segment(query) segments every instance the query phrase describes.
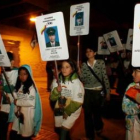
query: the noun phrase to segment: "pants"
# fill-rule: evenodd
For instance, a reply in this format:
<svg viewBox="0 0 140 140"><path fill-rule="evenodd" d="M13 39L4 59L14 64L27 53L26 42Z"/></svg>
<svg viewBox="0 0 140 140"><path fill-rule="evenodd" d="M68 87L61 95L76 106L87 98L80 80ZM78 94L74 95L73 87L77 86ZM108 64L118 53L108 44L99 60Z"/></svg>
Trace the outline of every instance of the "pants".
<svg viewBox="0 0 140 140"><path fill-rule="evenodd" d="M94 139L95 135L95 132L93 131L98 131L102 129L103 128L103 124L101 116L101 111L102 97L100 93L102 91L91 90L87 90L86 88L85 92L84 103L83 108L84 106L84 115L85 125L86 137L90 139Z"/></svg>
<svg viewBox="0 0 140 140"><path fill-rule="evenodd" d="M17 132L13 130L10 132L10 140L31 140L31 137L22 137L21 135L17 134Z"/></svg>
<svg viewBox="0 0 140 140"><path fill-rule="evenodd" d="M69 132L69 130L67 130L61 127L55 127L55 131L59 136L59 140L71 140Z"/></svg>
<svg viewBox="0 0 140 140"><path fill-rule="evenodd" d="M8 124L10 124L6 121L8 121L8 113L7 113L0 111L0 140L6 140L7 138Z"/></svg>

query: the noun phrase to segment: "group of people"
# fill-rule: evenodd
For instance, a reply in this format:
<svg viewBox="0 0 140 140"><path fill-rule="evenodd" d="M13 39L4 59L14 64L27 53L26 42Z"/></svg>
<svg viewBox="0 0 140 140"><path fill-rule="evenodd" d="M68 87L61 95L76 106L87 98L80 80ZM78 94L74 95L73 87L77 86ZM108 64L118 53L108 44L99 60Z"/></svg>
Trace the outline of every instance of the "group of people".
<svg viewBox="0 0 140 140"><path fill-rule="evenodd" d="M51 101L55 101L54 111L55 125L55 130L58 134L60 140L69 140L70 138L69 132L75 123L75 122L78 118L80 116L82 107L84 108L84 120L85 124L86 138L89 140L94 140L95 138L95 133L99 134L98 135L102 133L103 129L103 123L101 115L101 108L105 97L109 102L110 98L110 87L108 77L107 77L105 64L103 60L97 60L95 59L96 53L94 46L88 46L86 49L86 56L87 60L82 64L81 68L77 68L73 60L66 60L62 61L61 69L59 74L57 78L56 78L52 81L50 99ZM95 74L94 76L90 70L91 68L97 76L96 78ZM105 89L106 93L105 95L104 91Z"/></svg>
<svg viewBox="0 0 140 140"><path fill-rule="evenodd" d="M13 53L9 52L7 54L11 63L11 67L3 67L1 71L0 96L1 96L0 113L0 139L3 140L31 140L31 137L37 135L40 129L41 124L42 116L41 102L37 87L36 86L33 79L31 69L29 65L22 65L22 66L18 68L14 67L14 58Z"/></svg>
<svg viewBox="0 0 140 140"><path fill-rule="evenodd" d="M131 63L132 53L130 50L124 50L124 51L117 53L112 53L105 62L106 64L108 79L109 77L110 87L112 89L116 89L116 91L119 95L123 96L128 85L132 82L133 82L132 71L132 67Z"/></svg>
<svg viewBox="0 0 140 140"><path fill-rule="evenodd" d="M95 134L99 135L102 133L104 124L103 123L101 115L101 108L103 104L104 100L110 101L110 85L107 74L105 62L100 59L96 59L96 49L92 46L87 46L85 54L87 59L83 62L80 68L78 68L73 60L68 59L61 62L60 70L58 75L55 75L51 85L51 89L50 100L54 102L54 108L55 131L59 136L59 140L70 140L70 136L69 133L71 129L80 115L83 106L84 112L84 117L86 137L87 140L95 140ZM29 140L39 132L41 124L42 116L41 103L39 93L34 81L32 75L31 69L29 65L24 65L16 69L13 64L14 59L12 54L8 51L8 55L11 62L11 68L2 68L0 83L0 97L1 101L0 110L0 128L1 126L0 139L3 140ZM133 69L132 75L134 80L127 88L123 98L122 107L123 110L126 114L126 140L138 140L140 137L140 71L140 67L138 67Z"/></svg>
<svg viewBox="0 0 140 140"><path fill-rule="evenodd" d="M96 59L96 50L93 45L92 47L88 46L85 53L87 60L83 62L80 68L76 71L76 67L72 61L68 60L63 61L60 73L58 79L53 80L51 88L52 88L50 96L50 100L55 102L54 112L55 118L55 129L59 136L60 136L60 140L70 140L69 132L72 127L79 116L81 112L81 106L84 110L84 117L86 137L87 140L95 140L95 134L99 135L102 133L104 124L103 123L101 115L101 106L105 98L108 102L110 99L110 85L109 78L107 74L106 64L105 64L104 60ZM126 115L126 140L138 140L140 137L140 96L140 67L134 68L136 67L130 67L131 63L130 59L131 57L130 51L127 51L125 59L122 56L121 63L117 65L122 74L123 74L121 78L119 82L124 84L124 87L122 84L123 94L122 109ZM126 80L127 78L127 83L123 83L121 80ZM105 95L103 91L107 91ZM121 72L121 67L123 69ZM118 86L121 88L121 85Z"/></svg>

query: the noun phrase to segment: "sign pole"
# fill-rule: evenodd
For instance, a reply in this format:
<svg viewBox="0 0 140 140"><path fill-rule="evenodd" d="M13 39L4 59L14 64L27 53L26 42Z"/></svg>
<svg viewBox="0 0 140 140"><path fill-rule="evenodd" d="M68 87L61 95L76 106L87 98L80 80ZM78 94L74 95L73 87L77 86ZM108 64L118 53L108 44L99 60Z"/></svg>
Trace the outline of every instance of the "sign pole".
<svg viewBox="0 0 140 140"><path fill-rule="evenodd" d="M58 75L58 67L56 59L54 62L55 62L55 67L56 77L58 84L59 85L60 85Z"/></svg>
<svg viewBox="0 0 140 140"><path fill-rule="evenodd" d="M80 54L80 35L78 35L78 40L77 45L78 49L77 56L77 68L81 67L79 66Z"/></svg>
<svg viewBox="0 0 140 140"><path fill-rule="evenodd" d="M7 84L11 94L14 99L15 99L12 91L8 80L7 77L4 67L2 67L2 70Z"/></svg>

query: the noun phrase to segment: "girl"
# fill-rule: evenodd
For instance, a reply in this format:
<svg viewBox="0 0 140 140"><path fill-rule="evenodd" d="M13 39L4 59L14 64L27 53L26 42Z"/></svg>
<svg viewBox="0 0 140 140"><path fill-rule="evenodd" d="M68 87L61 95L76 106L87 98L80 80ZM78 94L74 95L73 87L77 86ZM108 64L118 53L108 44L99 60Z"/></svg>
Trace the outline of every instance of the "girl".
<svg viewBox="0 0 140 140"><path fill-rule="evenodd" d="M81 80L84 84L85 91L84 104L85 125L86 137L91 140L93 140L95 136L94 135L94 129L99 135L102 131L103 127L103 123L101 117L101 108L103 96L101 93L102 89L105 88L107 93L106 95L106 99L109 100L110 98L110 90L109 81L106 72L105 64L103 60L96 60L95 58L96 52L95 48L92 48L96 46L88 46L86 49L86 53L87 61L83 63L80 71L79 72ZM103 85L101 81L105 82L104 83L105 87L103 87ZM93 72L98 76L94 77L93 73ZM97 80L97 78L95 77L99 77L98 78Z"/></svg>
<svg viewBox="0 0 140 140"><path fill-rule="evenodd" d="M61 71L59 75L60 84L57 83L57 80L54 80L52 84L52 89L51 93L50 98L52 101L56 101L54 112L55 116L55 122L56 132L58 132L60 136L60 140L67 140L69 139L67 136L68 133L70 129L71 129L75 122L78 118L81 112L84 94L84 91L82 83L80 81L76 72L76 67L74 63L70 60L66 60L62 62L62 66ZM59 132L60 130L60 134Z"/></svg>
<svg viewBox="0 0 140 140"><path fill-rule="evenodd" d="M36 135L38 132L40 128L42 116L41 106L39 94L32 78L31 71L30 67L28 65L24 65L20 67L18 71L18 76L15 88L14 96L15 96L14 102L15 106L15 116L14 114L12 129L10 137L11 139L12 140L20 139L21 140L31 140L31 136ZM10 115L11 116L13 116L14 113L11 110Z"/></svg>
<svg viewBox="0 0 140 140"><path fill-rule="evenodd" d="M136 89L139 88L140 84L140 67L137 68L134 68L133 71L132 75L133 77L134 82L129 85L124 96L122 104L122 110L125 112L126 116L126 140L136 140L140 139L140 114L139 116L140 112L140 107L139 105L133 97L134 93L140 89ZM130 96L130 91L133 94L131 95ZM137 98L140 98L140 96L137 96Z"/></svg>

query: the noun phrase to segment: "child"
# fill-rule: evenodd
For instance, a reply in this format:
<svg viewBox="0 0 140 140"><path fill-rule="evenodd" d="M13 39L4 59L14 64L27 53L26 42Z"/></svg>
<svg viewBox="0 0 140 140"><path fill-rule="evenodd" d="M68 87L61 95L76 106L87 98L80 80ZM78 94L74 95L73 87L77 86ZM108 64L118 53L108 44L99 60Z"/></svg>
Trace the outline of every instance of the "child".
<svg viewBox="0 0 140 140"><path fill-rule="evenodd" d="M87 60L84 62L83 63L81 67L81 71L79 71L79 73L81 80L84 84L85 92L84 103L83 108L84 106L84 112L85 126L86 138L91 140L95 139L95 131L97 135L100 135L102 132L104 123L103 125L103 123L101 113L101 106L102 106L104 102L104 97L108 102L110 99L110 86L108 78L106 72L105 64L103 60L97 59L96 58L96 46L93 46L96 44L92 44L88 46L87 45L85 53ZM102 93L103 87L106 91L106 95Z"/></svg>
<svg viewBox="0 0 140 140"><path fill-rule="evenodd" d="M62 66L61 71L59 75L59 78L60 84L57 83L57 80L54 80L52 84L52 89L50 97L51 100L56 101L54 112L55 116L55 123L56 131L59 133L60 137L59 139L62 140L67 140L71 138L67 137L68 133L78 118L81 112L84 95L84 89L82 84L80 81L76 72L76 67L73 61L69 60L66 60L62 62ZM60 129L60 133L58 132Z"/></svg>
<svg viewBox="0 0 140 140"><path fill-rule="evenodd" d="M7 134L8 134L7 132L9 124L8 121L8 117L10 109L10 105L8 100L7 99L7 98L11 98L12 100L11 92L12 91L13 92L15 84L16 84L16 80L18 75L18 70L14 65L14 57L13 53L9 52L7 52L7 54L11 64L11 67L4 67L5 72L7 79L9 83L9 87L4 76L4 72L2 68L1 81L1 97L0 104L1 102L0 115L0 140L6 140L7 138ZM10 89L9 88L10 85ZM11 89L11 91L9 90Z"/></svg>
<svg viewBox="0 0 140 140"><path fill-rule="evenodd" d="M14 112L10 112L10 116L12 116L14 114L12 129L10 136L11 139L9 140L14 140L18 139L23 140L31 140L31 138L32 136L37 134L40 128L42 116L41 106L39 94L32 78L31 71L30 67L28 65L24 65L20 67L18 71L18 75L19 75L16 83L14 95L15 97L14 102L15 106L15 110Z"/></svg>
<svg viewBox="0 0 140 140"><path fill-rule="evenodd" d="M132 74L134 81L134 82L129 85L124 96L122 104L122 110L125 112L126 116L126 140L136 140L140 139L140 121L139 117L140 111L140 107L138 103L137 102L136 98L133 97L139 94L139 93L135 91L138 91L137 86L139 86L140 84L140 67L138 68L134 68L133 70L133 74Z"/></svg>

